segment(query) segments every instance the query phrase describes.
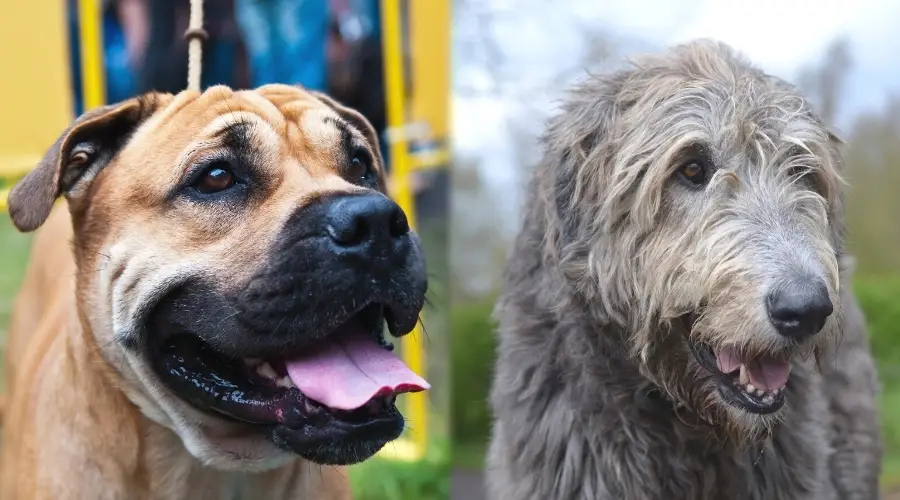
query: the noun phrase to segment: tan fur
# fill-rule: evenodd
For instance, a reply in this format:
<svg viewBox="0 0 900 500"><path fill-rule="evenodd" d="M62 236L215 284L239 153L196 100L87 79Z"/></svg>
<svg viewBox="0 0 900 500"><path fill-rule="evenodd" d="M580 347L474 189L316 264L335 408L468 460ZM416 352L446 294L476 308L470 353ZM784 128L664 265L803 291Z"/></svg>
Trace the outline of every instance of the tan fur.
<svg viewBox="0 0 900 500"><path fill-rule="evenodd" d="M351 498L345 469L315 465L275 449L261 438L245 435L239 426L201 415L166 393L139 360L130 359L117 340L130 327L128 315L162 280L185 272L213 274L223 288L240 287L251 269L263 264L263 255L287 216L316 194L328 191L350 192L362 189L344 179L336 169L340 136L324 117L353 123L354 131L378 153L373 130L359 115L323 97L293 87L274 85L237 93L225 87L213 87L202 94L154 95L112 106L82 117L58 142L41 165L12 192L9 210L17 226L26 231L40 227L24 282L15 303L6 354L7 402L0 467L0 498L20 499L67 498L278 498L334 500ZM226 215L204 207L162 201L191 161L222 146L216 132L240 119L250 124L250 140L275 181L251 209ZM98 172L87 171L79 178L72 173L80 167L68 136L89 135L114 119L134 128L130 138ZM48 206L59 193L69 201L51 212Z"/></svg>

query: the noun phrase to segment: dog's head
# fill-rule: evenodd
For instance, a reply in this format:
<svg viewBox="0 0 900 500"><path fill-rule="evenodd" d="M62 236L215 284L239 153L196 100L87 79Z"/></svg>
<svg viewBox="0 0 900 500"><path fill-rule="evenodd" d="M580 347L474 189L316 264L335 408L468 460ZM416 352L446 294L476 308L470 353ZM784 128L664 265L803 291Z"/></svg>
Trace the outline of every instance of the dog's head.
<svg viewBox="0 0 900 500"><path fill-rule="evenodd" d="M74 252L80 272L77 281L80 314L124 390L148 417L176 431L190 452L207 464L223 468L259 470L278 465L296 454L320 464L348 464L368 458L401 433L405 422L393 403L396 393L426 389L428 384L406 368L391 351L383 335L384 323L395 337L412 331L423 305L427 285L422 249L402 210L385 195L383 167L374 130L362 116L322 95L289 86L272 85L238 93L223 87L171 95L150 95L85 113L58 139L41 163L9 194L10 215L19 230L34 230L45 220L57 195L67 197L75 231Z"/></svg>
<svg viewBox="0 0 900 500"><path fill-rule="evenodd" d="M664 55L641 59L622 71L590 79L575 90L545 136L550 174L544 175L545 215L551 233L546 250L557 258L569 282L584 297L600 321L622 326L631 354L643 372L675 400L736 434L753 435L776 422L785 404L792 364L803 363L839 333L839 263L843 242L839 140L830 133L793 87L756 69L724 45L703 41L681 46Z"/></svg>

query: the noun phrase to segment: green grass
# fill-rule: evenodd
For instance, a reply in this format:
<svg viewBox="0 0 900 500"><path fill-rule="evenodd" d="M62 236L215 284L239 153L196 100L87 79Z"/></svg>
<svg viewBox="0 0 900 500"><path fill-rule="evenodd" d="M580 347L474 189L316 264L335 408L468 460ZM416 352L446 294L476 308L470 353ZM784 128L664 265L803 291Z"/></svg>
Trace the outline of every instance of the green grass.
<svg viewBox="0 0 900 500"><path fill-rule="evenodd" d="M435 442L423 461L413 462L392 461L380 458L375 458L350 468L350 478L356 500L443 500L449 497L449 476L450 472L449 445L443 442Z"/></svg>
<svg viewBox="0 0 900 500"><path fill-rule="evenodd" d="M5 341L9 322L9 317L16 292L24 274L27 262L31 239L30 235L23 235L14 228L8 216L4 213L0 213L0 345L5 345Z"/></svg>

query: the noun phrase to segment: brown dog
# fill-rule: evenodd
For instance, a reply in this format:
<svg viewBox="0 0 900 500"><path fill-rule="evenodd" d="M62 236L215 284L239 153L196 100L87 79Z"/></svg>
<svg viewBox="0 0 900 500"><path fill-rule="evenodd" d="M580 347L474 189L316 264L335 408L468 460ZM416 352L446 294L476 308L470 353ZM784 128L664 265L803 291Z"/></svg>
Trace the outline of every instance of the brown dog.
<svg viewBox="0 0 900 500"><path fill-rule="evenodd" d="M252 92L216 87L202 93L154 94L88 112L60 137L40 164L9 195L9 213L18 229L31 232L41 226L28 272L15 307L6 361L8 401L4 425L0 491L4 498L243 498L342 499L350 497L345 471L337 467L365 460L401 433L405 422L393 403L396 393L426 389L428 385L391 354L382 333L384 322L395 337L411 331L423 305L427 284L420 244L401 209L386 196L376 135L366 119L324 96L285 85L269 85ZM71 217L62 209L50 210L58 196L65 195Z"/></svg>

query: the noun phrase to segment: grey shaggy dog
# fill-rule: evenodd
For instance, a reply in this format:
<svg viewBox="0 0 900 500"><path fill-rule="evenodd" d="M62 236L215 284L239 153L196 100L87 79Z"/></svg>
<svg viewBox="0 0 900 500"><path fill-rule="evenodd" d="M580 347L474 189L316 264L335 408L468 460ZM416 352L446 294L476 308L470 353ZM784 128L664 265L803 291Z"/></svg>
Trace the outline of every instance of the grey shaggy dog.
<svg viewBox="0 0 900 500"><path fill-rule="evenodd" d="M524 222L506 266L504 290L495 311L499 324L499 350L490 400L495 418L486 474L490 498L497 500L612 499L620 500L745 499L877 499L882 448L875 399L879 389L861 311L851 291L849 260L844 247L841 144L792 86L757 69L723 43L698 41L634 61L626 70L589 78L571 93L543 136L544 156L532 180Z"/></svg>

